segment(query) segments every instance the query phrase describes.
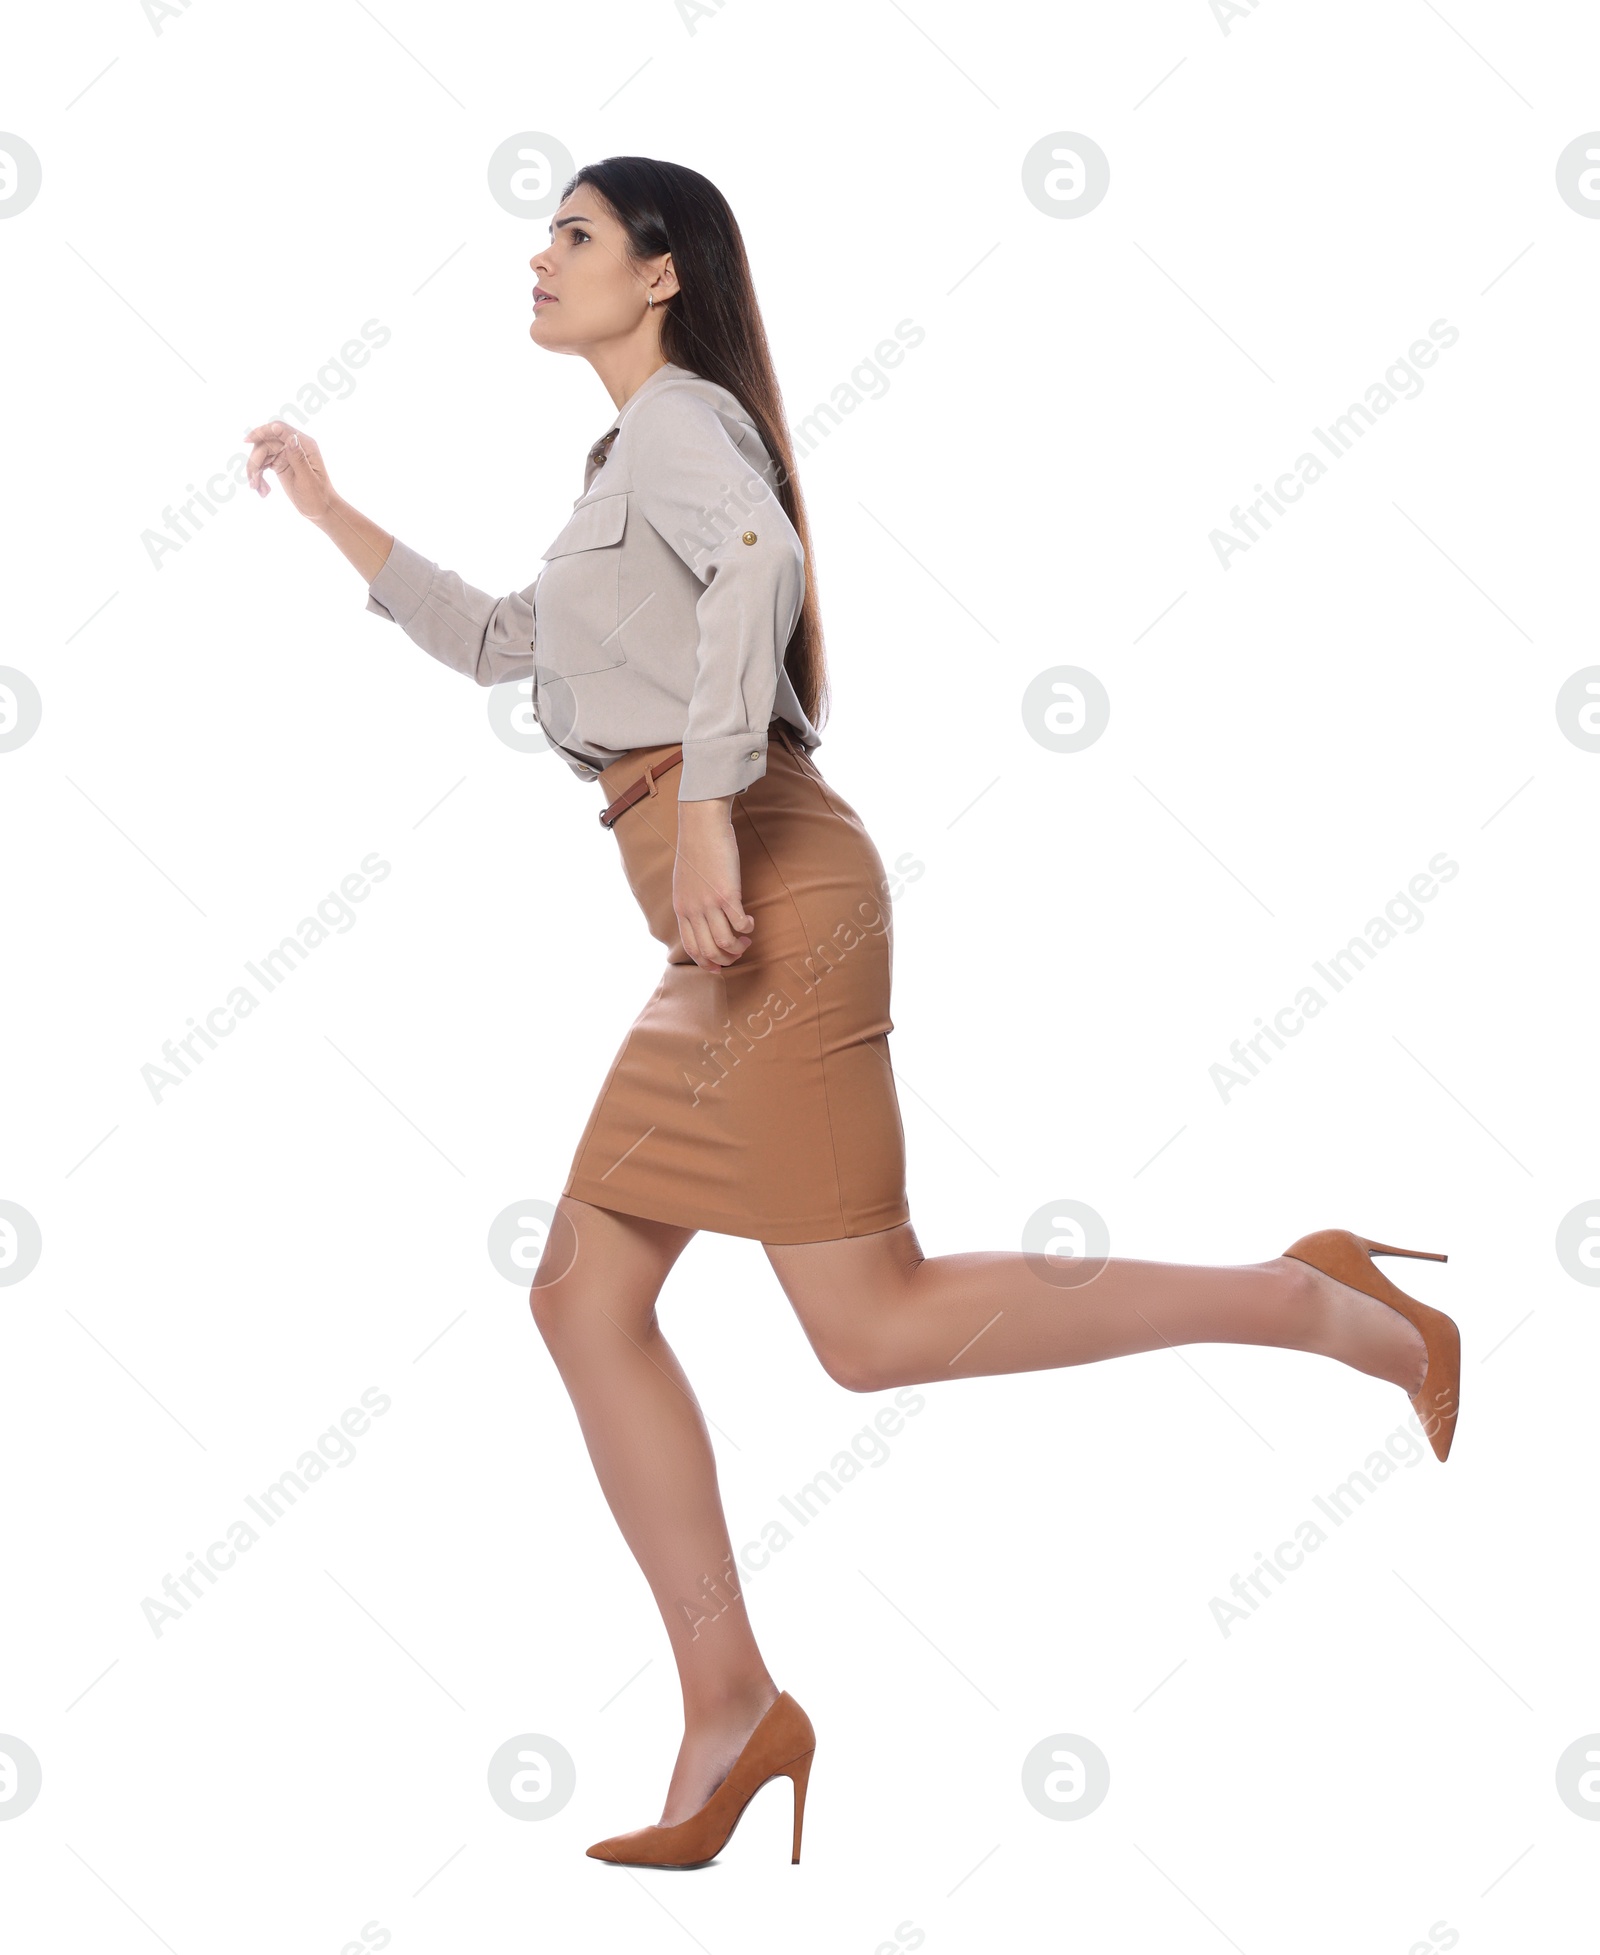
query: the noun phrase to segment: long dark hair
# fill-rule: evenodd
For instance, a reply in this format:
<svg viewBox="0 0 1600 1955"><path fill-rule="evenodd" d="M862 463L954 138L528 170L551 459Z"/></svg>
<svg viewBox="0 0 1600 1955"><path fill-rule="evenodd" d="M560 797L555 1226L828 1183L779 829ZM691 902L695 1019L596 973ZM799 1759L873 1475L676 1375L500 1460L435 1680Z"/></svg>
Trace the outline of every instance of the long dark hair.
<svg viewBox="0 0 1600 1955"><path fill-rule="evenodd" d="M563 187L561 202L580 184L592 184L623 225L633 259L640 262L671 251L680 289L666 302L660 345L666 359L727 389L749 414L777 466L779 499L805 550L805 589L801 611L785 653L784 666L807 717L820 730L825 718L829 690L810 535L779 390L742 236L729 204L711 180L685 166L640 156L616 156L582 166Z"/></svg>

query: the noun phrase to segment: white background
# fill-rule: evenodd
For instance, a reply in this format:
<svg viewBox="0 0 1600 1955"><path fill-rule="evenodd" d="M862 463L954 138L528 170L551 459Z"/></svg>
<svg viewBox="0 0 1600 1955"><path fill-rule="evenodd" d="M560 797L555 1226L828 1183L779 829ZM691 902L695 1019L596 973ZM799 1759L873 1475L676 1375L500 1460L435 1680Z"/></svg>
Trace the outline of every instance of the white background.
<svg viewBox="0 0 1600 1955"><path fill-rule="evenodd" d="M40 731L3 758L9 1030L1 1196L37 1219L43 1257L0 1301L5 1544L0 1724L43 1761L42 1796L0 1834L7 1941L36 1948L327 1951L387 1930L395 1952L475 1948L940 1949L1370 1950L1567 1948L1591 1919L1597 1828L1556 1796L1557 1757L1600 1723L1594 1654L1593 1376L1598 1297L1556 1259L1560 1220L1595 1197L1593 835L1600 758L1562 736L1557 689L1595 660L1594 267L1600 232L1556 195L1556 156L1599 121L1600 30L1578 7L1261 5L1225 32L1204 0L1118 9L728 3L690 28L670 0L571 9L196 3L155 28L132 0L14 19L0 119L43 158L41 197L0 231L7 289L6 662L42 694ZM511 1203L555 1198L603 1071L660 969L589 784L494 737L488 698L365 610L360 580L282 496L237 496L157 570L142 538L374 317L393 338L311 424L340 491L426 555L495 593L529 584L614 409L589 367L530 346L527 257L546 230L489 197L487 158L522 130L551 131L579 161L634 152L693 165L725 190L744 229L791 422L908 318L926 340L803 464L835 694L817 762L893 861L924 865L896 905L894 1026L914 1222L927 1254L1015 1245L1039 1206L1070 1196L1107 1218L1114 1254L1251 1263L1324 1226L1450 1254L1392 1272L1462 1324L1464 1407L1452 1459L1403 1468L1231 1636L1210 1604L1413 1416L1400 1390L1313 1356L1222 1344L945 1386L747 1590L768 1663L818 1725L802 1865L788 1865L788 1787L763 1791L717 1865L692 1881L601 1866L583 1846L657 1817L681 1727L669 1648L518 1286L489 1261L488 1227ZM734 1542L748 1542L879 1410L821 1372L756 1243L701 1234L670 1277L660 1314L712 1421ZM158 1104L140 1073L374 850L393 872L231 1040ZM1460 874L1299 1039L1225 1103L1208 1073L1443 849ZM1441 318L1460 339L1329 475L1225 570L1208 539ZM336 1469L158 1637L141 1607L373 1386L392 1403ZM1023 155L1058 131L1090 135L1110 157L1110 195L1076 221L1044 215L1022 193ZM523 1732L567 1747L578 1787L559 1814L519 1824L487 1796L490 1754ZM1022 1758L1052 1733L1089 1737L1111 1763L1105 1804L1060 1824L1023 1798ZM1112 698L1106 735L1065 757L1031 736L1022 694L1058 664L1090 669Z"/></svg>

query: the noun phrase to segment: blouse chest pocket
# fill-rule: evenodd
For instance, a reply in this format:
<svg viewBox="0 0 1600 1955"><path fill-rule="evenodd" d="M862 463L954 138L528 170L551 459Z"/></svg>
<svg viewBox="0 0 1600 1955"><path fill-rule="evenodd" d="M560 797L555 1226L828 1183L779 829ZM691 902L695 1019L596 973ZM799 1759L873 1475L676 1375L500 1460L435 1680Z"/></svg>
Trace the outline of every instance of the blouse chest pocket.
<svg viewBox="0 0 1600 1955"><path fill-rule="evenodd" d="M560 678L569 678L624 663L620 629L621 560L628 513L628 494L619 493L579 504L568 522L542 553L546 563L535 590L535 653L538 667Z"/></svg>

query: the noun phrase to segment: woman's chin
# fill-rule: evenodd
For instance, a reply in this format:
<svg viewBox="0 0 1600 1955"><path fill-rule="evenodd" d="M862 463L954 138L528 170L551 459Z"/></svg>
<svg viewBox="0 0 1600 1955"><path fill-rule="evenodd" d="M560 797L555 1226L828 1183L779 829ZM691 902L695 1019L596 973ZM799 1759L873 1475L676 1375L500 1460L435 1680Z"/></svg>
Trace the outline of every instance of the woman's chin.
<svg viewBox="0 0 1600 1955"><path fill-rule="evenodd" d="M534 342L552 350L564 350L559 329L552 320L545 316L545 308L539 308L534 312L530 321L529 333Z"/></svg>

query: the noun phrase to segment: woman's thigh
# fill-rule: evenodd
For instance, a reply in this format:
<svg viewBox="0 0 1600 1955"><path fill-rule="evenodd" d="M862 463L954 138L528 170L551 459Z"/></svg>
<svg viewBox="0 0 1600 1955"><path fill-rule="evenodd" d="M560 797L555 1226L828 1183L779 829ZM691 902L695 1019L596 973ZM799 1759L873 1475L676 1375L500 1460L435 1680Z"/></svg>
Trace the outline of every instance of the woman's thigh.
<svg viewBox="0 0 1600 1955"><path fill-rule="evenodd" d="M530 1293L530 1310L548 1342L609 1325L616 1331L637 1336L650 1326L659 1293L666 1277L696 1230L598 1206L564 1195L559 1197Z"/></svg>
<svg viewBox="0 0 1600 1955"><path fill-rule="evenodd" d="M809 1243L763 1245L771 1265L817 1357L832 1378L852 1389L872 1389L874 1340L885 1324L884 1313L905 1296L908 1277L925 1257L909 1221L881 1232Z"/></svg>

